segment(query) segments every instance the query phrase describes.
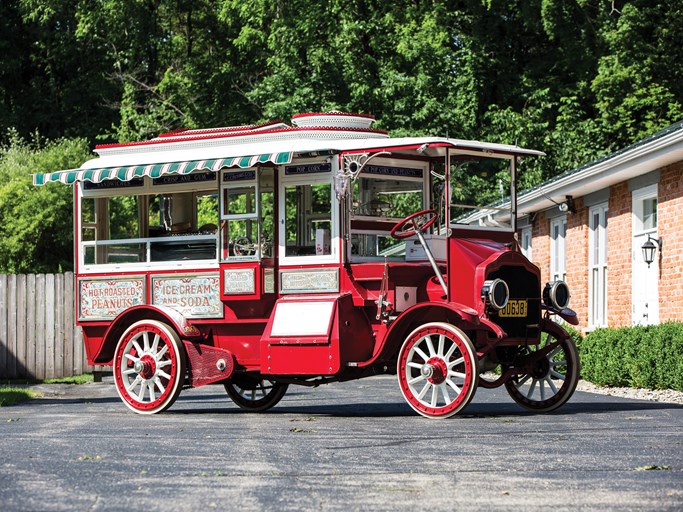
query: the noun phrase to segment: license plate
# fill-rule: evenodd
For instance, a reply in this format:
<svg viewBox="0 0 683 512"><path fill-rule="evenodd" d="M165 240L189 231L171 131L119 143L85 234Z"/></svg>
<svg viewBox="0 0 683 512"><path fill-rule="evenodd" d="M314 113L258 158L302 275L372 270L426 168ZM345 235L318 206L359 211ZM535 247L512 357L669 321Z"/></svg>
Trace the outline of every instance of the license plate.
<svg viewBox="0 0 683 512"><path fill-rule="evenodd" d="M499 315L501 317L527 317L528 304L527 300L510 299L504 309L500 310Z"/></svg>

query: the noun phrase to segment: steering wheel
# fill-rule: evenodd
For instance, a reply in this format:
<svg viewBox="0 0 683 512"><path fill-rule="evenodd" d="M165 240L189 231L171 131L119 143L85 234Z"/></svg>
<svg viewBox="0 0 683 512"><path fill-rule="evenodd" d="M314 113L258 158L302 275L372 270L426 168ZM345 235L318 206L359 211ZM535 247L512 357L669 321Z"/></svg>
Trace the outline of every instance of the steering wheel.
<svg viewBox="0 0 683 512"><path fill-rule="evenodd" d="M250 256L256 253L256 246L252 243L248 237L244 236L245 237L240 237L234 240L233 244L233 248L235 255L240 256Z"/></svg>
<svg viewBox="0 0 683 512"><path fill-rule="evenodd" d="M434 210L430 209L417 212L410 215L397 223L393 228L390 233L393 238L402 239L415 235L417 231L423 232L432 225L434 224L438 217L438 212Z"/></svg>

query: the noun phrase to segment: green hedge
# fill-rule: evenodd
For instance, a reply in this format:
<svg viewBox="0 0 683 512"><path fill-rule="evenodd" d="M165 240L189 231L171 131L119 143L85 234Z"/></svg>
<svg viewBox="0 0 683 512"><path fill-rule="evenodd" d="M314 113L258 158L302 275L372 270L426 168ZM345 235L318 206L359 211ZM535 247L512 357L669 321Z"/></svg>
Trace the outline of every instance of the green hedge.
<svg viewBox="0 0 683 512"><path fill-rule="evenodd" d="M683 323L667 323L662 325L599 329L590 333L578 343L580 354L583 378L598 385L639 387L654 389L672 389L683 391Z"/></svg>

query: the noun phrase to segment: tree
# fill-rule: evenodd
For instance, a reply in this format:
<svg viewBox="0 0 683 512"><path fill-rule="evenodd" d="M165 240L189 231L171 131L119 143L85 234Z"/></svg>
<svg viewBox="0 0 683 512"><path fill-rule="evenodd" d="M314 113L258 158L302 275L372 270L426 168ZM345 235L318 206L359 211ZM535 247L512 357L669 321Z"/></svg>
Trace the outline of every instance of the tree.
<svg viewBox="0 0 683 512"><path fill-rule="evenodd" d="M29 143L17 136L15 132L9 136L10 142L0 149L0 273L58 272L73 269L73 189L59 184L36 187L32 185L30 173L39 173L77 167L90 156L86 139L63 139L51 142L35 139Z"/></svg>

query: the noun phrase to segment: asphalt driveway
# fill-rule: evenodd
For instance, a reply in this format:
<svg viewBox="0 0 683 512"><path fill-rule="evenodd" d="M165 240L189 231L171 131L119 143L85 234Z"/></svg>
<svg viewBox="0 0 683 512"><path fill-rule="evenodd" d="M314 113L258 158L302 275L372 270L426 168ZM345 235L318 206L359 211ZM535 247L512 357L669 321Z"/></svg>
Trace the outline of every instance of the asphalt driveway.
<svg viewBox="0 0 683 512"><path fill-rule="evenodd" d="M150 417L133 414L118 399L111 380L79 386L42 386L45 396L20 405L0 409L0 508L4 511L111 510L365 510L683 510L683 406L577 392L567 405L551 415L536 415L519 408L503 390L479 389L473 402L458 416L445 420L429 420L416 415L403 401L394 377L386 376L310 389L292 387L281 403L266 414L246 414L230 402L220 385L184 391L169 412Z"/></svg>

